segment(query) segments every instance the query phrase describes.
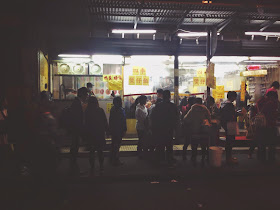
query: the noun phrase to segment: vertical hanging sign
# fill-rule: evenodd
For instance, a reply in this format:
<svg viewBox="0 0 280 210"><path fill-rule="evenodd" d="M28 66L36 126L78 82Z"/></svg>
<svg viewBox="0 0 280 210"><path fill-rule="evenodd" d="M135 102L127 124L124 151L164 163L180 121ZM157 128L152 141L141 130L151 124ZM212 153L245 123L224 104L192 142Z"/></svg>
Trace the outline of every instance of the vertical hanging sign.
<svg viewBox="0 0 280 210"><path fill-rule="evenodd" d="M241 92L240 99L241 101L245 101L246 87L245 86L246 82L244 81L242 81L241 84Z"/></svg>
<svg viewBox="0 0 280 210"><path fill-rule="evenodd" d="M206 75L206 85L211 88L214 89L216 88L214 73L215 64L210 62L207 68Z"/></svg>

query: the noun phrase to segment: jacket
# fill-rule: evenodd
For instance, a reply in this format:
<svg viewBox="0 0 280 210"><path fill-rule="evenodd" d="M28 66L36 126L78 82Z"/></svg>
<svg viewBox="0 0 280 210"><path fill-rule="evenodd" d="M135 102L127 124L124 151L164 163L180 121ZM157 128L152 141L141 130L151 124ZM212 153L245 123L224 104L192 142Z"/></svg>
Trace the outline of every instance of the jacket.
<svg viewBox="0 0 280 210"><path fill-rule="evenodd" d="M105 137L105 133L109 133L109 128L107 120L105 113L103 109L99 107L93 108L88 107L85 112L85 124L86 132L89 137L96 137L94 138L104 139Z"/></svg>
<svg viewBox="0 0 280 210"><path fill-rule="evenodd" d="M266 119L266 126L268 127L272 127L276 126L276 124L278 116L278 107L279 103L278 100L275 100L267 98L262 98L257 102L256 107L257 105L257 112L260 112L264 114Z"/></svg>
<svg viewBox="0 0 280 210"><path fill-rule="evenodd" d="M124 132L128 131L127 130L126 119L125 111L122 107L118 107L114 106L111 108L109 120L109 128L112 135L121 136L123 136Z"/></svg>
<svg viewBox="0 0 280 210"><path fill-rule="evenodd" d="M139 130L145 130L145 121L148 115L148 113L147 108L143 105L138 104L136 107L135 115L136 119L136 129Z"/></svg>
<svg viewBox="0 0 280 210"><path fill-rule="evenodd" d="M151 114L151 118L152 130L157 132L158 131L162 132L163 134L167 132L167 133L176 128L177 124L179 121L179 113L177 108L175 104L170 102L165 102L165 101L158 104L154 107L152 112Z"/></svg>
<svg viewBox="0 0 280 210"><path fill-rule="evenodd" d="M203 124L203 122L206 118L210 123L211 119L211 116L209 111L206 106L198 104L194 104L184 118L184 128L189 131L193 134L197 134L201 133L201 129Z"/></svg>
<svg viewBox="0 0 280 210"><path fill-rule="evenodd" d="M227 122L234 122L232 121L236 122L237 120L237 115L235 109L235 107L232 102L231 102L227 100L227 101L222 104L221 107L221 124L224 129L227 129Z"/></svg>
<svg viewBox="0 0 280 210"><path fill-rule="evenodd" d="M81 101L76 97L73 102L70 108L71 110L71 128L72 132L79 134L81 134L83 132L84 128L84 114Z"/></svg>

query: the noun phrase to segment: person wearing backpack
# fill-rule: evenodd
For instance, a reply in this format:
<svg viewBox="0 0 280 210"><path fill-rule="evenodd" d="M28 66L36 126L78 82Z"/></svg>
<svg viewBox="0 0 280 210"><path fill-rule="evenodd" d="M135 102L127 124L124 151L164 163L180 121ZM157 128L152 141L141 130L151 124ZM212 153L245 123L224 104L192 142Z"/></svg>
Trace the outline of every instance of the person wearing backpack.
<svg viewBox="0 0 280 210"><path fill-rule="evenodd" d="M232 157L232 149L235 138L236 131L237 127L237 115L234 104L233 103L236 99L238 94L234 91L229 91L227 95L227 101L224 102L221 106L221 124L225 131L226 135L226 143L225 147L226 155L226 160L227 164L233 164L237 163L237 159Z"/></svg>
<svg viewBox="0 0 280 210"><path fill-rule="evenodd" d="M259 146L259 159L263 161L266 159L266 147L270 148L269 149L268 158L269 161L274 161L275 159L275 148L277 140L277 131L276 124L278 116L278 110L279 102L277 99L278 97L277 92L273 91L269 91L264 98L257 103L257 114L255 118L255 126L257 126L256 130L257 142Z"/></svg>

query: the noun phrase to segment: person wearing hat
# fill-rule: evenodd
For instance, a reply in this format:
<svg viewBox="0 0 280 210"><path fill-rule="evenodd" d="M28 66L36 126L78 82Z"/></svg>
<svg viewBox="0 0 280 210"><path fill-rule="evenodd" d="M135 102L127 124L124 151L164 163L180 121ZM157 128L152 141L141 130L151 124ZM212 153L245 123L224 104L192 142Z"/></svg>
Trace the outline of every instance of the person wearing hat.
<svg viewBox="0 0 280 210"><path fill-rule="evenodd" d="M89 98L91 96L95 96L93 90L93 86L95 86L91 83L89 82L87 83L87 87L89 94Z"/></svg>

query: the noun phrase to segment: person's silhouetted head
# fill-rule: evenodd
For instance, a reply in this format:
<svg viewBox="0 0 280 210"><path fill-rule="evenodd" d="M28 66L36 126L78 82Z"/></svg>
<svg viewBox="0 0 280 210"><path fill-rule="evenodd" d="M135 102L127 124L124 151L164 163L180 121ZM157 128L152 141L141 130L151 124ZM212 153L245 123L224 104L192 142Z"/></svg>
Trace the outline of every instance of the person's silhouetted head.
<svg viewBox="0 0 280 210"><path fill-rule="evenodd" d="M169 90L164 90L163 93L163 101L166 101L164 102L169 101L170 101L171 95Z"/></svg>
<svg viewBox="0 0 280 210"><path fill-rule="evenodd" d="M195 104L199 104L202 105L202 98L195 98Z"/></svg>
<svg viewBox="0 0 280 210"><path fill-rule="evenodd" d="M188 104L191 106L195 103L195 99L197 98L193 97L190 97L188 100Z"/></svg>
<svg viewBox="0 0 280 210"><path fill-rule="evenodd" d="M140 105L145 105L147 101L147 97L145 95L141 95L139 98L139 101Z"/></svg>
<svg viewBox="0 0 280 210"><path fill-rule="evenodd" d="M113 99L113 103L115 107L121 107L122 105L122 101L120 97L116 97Z"/></svg>
<svg viewBox="0 0 280 210"><path fill-rule="evenodd" d="M157 97L162 99L163 97L163 89L158 89L157 92Z"/></svg>
<svg viewBox="0 0 280 210"><path fill-rule="evenodd" d="M79 99L80 98L84 103L88 97L88 89L85 87L81 87L83 88L79 88L78 91L77 95Z"/></svg>
<svg viewBox="0 0 280 210"><path fill-rule="evenodd" d="M97 98L93 96L91 96L90 98L89 96L88 103L88 107L94 108L99 107L99 104Z"/></svg>
<svg viewBox="0 0 280 210"><path fill-rule="evenodd" d="M278 81L274 81L271 86L272 87L276 88L274 89L279 89L280 85Z"/></svg>
<svg viewBox="0 0 280 210"><path fill-rule="evenodd" d="M88 84L87 82L87 88L89 89L93 87L93 84L89 82Z"/></svg>
<svg viewBox="0 0 280 210"><path fill-rule="evenodd" d="M277 100L278 98L277 92L271 91L269 91L266 95L268 99L270 99Z"/></svg>
<svg viewBox="0 0 280 210"><path fill-rule="evenodd" d="M237 93L234 91L229 91L227 95L227 99L232 102L236 100L237 96Z"/></svg>
<svg viewBox="0 0 280 210"><path fill-rule="evenodd" d="M210 95L207 99L207 106L211 106L210 107L214 105L215 103L215 99L211 96Z"/></svg>

